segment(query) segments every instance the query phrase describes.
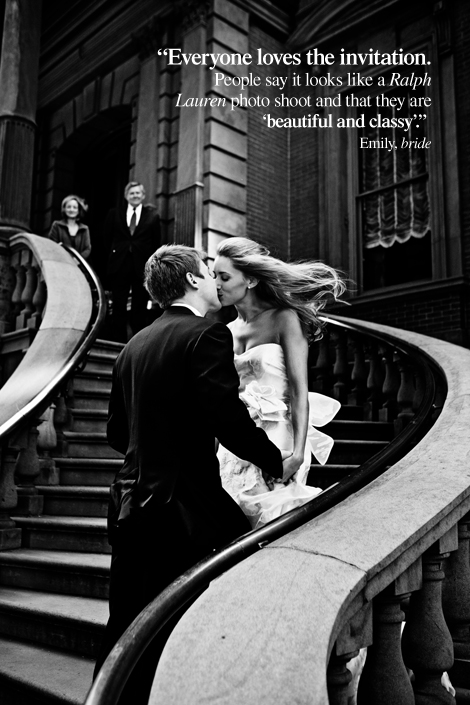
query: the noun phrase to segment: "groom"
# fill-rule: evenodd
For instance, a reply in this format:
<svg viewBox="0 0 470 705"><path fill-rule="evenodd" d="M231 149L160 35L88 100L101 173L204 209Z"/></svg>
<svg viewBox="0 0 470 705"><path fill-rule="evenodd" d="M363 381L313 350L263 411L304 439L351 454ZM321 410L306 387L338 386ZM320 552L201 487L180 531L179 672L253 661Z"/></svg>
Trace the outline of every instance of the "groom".
<svg viewBox="0 0 470 705"><path fill-rule="evenodd" d="M238 394L239 379L234 366L232 334L225 325L203 316L220 308L216 283L204 260L204 255L193 248L180 245L163 245L151 256L145 267L145 285L150 295L164 310L163 315L132 338L118 358L114 369L107 430L109 444L125 455L124 465L112 483L109 517L109 538L113 548L110 587L110 617L95 674L115 642L142 609L175 578L207 554L251 529L239 507L222 488L215 448L215 438L236 455L253 463L273 477L282 478L283 469L280 451L254 423ZM130 691L133 704L138 702L134 685Z"/></svg>

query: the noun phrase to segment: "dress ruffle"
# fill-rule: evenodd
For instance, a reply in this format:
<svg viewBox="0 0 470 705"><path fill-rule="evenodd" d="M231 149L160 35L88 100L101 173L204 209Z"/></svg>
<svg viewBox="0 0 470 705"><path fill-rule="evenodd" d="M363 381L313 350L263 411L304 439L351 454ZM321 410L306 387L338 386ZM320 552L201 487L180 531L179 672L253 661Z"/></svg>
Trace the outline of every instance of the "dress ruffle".
<svg viewBox="0 0 470 705"><path fill-rule="evenodd" d="M304 460L303 464L287 484L265 478L259 468L238 458L221 446L218 452L223 486L239 504L248 518L253 528L261 526L294 508L303 504L322 492L321 488L307 486L307 481L312 453L319 464L325 465L335 442L332 438L318 429L332 421L340 408L340 403L336 400L311 391L308 395L309 407L308 427ZM289 396L289 388L282 347L278 344L270 343L257 346L234 358L240 378L240 396L256 424L265 430L269 438L282 450L291 453L293 446L293 435Z"/></svg>

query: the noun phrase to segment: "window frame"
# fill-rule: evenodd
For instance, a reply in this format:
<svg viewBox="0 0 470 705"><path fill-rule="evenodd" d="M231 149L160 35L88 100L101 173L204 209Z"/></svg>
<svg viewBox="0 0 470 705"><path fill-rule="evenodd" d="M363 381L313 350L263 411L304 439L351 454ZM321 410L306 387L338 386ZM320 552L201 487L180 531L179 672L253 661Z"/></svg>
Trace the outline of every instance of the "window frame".
<svg viewBox="0 0 470 705"><path fill-rule="evenodd" d="M365 193L360 194L360 173L359 134L357 128L348 130L347 167L347 216L349 240L349 272L356 285L356 295L370 296L398 288L415 288L421 284L428 286L432 282L461 274L461 257L453 257L453 269L448 262L448 247L444 200L444 183L446 179L442 140L447 136L442 134L442 125L440 85L440 59L435 43L432 38L402 47L406 52L424 52L432 63L425 68L431 76L431 85L425 87L425 95L431 98L431 105L428 109L427 138L431 140L431 145L428 151L428 183L430 214L432 279L416 279L399 285L395 284L377 288L364 288L361 198ZM381 87L374 85L373 89L369 88L351 92L351 87L347 86L343 93L352 92L359 98L366 95L375 96L384 92L387 86ZM360 107L345 107L344 113L346 117L357 117L360 113ZM378 76L384 73L383 67L374 67L369 71L360 74L374 76L374 83ZM450 139L455 142L455 130L450 127ZM452 175L453 183L458 184L456 173ZM411 74L413 67L406 67L406 72ZM454 91L453 84L446 89ZM448 127L444 121L444 132ZM447 166L455 167L447 162ZM404 75L405 71L399 70Z"/></svg>

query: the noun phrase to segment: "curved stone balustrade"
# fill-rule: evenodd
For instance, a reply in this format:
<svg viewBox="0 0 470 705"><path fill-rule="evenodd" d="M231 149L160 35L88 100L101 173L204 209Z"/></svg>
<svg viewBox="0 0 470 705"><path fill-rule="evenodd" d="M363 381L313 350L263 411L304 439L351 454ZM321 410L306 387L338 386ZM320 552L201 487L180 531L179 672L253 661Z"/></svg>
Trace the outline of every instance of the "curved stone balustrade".
<svg viewBox="0 0 470 705"><path fill-rule="evenodd" d="M18 314L24 318L23 325L39 311L33 307L36 299L46 304L34 342L27 351L20 365L0 390L0 433L5 433L32 400L47 387L74 352L84 337L90 322L93 303L89 285L85 277L67 251L53 242L40 236L23 233L15 236L11 239L12 262L26 273L23 278L18 277L20 288L18 299L13 292L13 304L18 300L19 307ZM37 281L38 275L47 288L47 302L43 300Z"/></svg>
<svg viewBox="0 0 470 705"><path fill-rule="evenodd" d="M358 694L358 702L386 705L456 701L441 684L442 672L450 670L453 660L452 637L458 662L450 676L468 666L470 610L469 593L468 513L470 509L470 470L467 459L470 449L470 351L420 334L360 322L365 331L377 331L423 349L443 370L449 390L440 417L422 441L409 453L375 481L334 508L247 559L214 582L178 623L162 656L152 692L150 705L210 702L214 705L346 704L349 677L344 664L363 647L368 645L368 655ZM407 414L411 401L403 394L402 408ZM400 637L404 608L407 614L402 643ZM441 602L442 592L450 633L444 620ZM359 359L356 376L361 384L361 364ZM414 671L413 691L407 668Z"/></svg>
<svg viewBox="0 0 470 705"><path fill-rule="evenodd" d="M42 435L36 427L42 422L53 426L51 414L46 412L46 405L52 401L51 395L61 393L57 386L73 362L78 349L87 336L93 316L94 308L90 284L68 251L51 241L36 235L21 233L11 238L11 266L15 276L15 283L11 300L11 314L14 330L3 335L1 339L5 382L0 390L0 550L16 548L21 544L21 531L10 518L11 513L35 515L41 513L43 500L34 486L42 468L53 465L52 458L38 456L38 449L50 448L50 439L44 440L45 428L43 424ZM8 367L10 358L14 359L13 372Z"/></svg>

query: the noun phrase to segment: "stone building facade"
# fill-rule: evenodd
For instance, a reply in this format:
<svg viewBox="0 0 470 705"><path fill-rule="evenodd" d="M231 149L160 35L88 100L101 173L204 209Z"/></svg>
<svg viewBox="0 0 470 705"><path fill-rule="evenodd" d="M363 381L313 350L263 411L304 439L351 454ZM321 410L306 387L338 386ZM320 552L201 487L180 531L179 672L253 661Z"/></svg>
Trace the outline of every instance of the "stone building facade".
<svg viewBox="0 0 470 705"><path fill-rule="evenodd" d="M78 193L87 199L96 270L103 272L101 232L106 211L120 201L125 183L132 178L145 183L149 200L158 206L166 239L203 247L213 254L219 240L244 234L268 245L275 254L285 258L320 258L341 269L352 282L348 314L468 344L470 249L470 179L467 167L470 139L466 123L469 114L470 8L465 0L370 1L360 0L276 0L175 0L100 0L65 3L54 0L10 0L6 0L0 74L0 234L4 252L12 232L25 229L46 235L67 193ZM202 63L171 63L161 50L174 47L186 55L206 53L279 57L250 65L229 64L212 70ZM393 66L368 62L370 50L390 57L394 52L426 56L426 64ZM369 127L377 113L390 119L408 117L415 122L407 132L397 127ZM269 127L266 115L281 122L316 115L317 126ZM385 140L400 142L430 140L430 148L384 149ZM332 53L336 62L307 64L306 53L316 48L318 56ZM258 76L261 84L241 90L235 79ZM230 99L240 97L260 102L231 110ZM188 97L205 98L205 107L180 107ZM409 87L412 77L423 77L423 86ZM300 62L284 63L285 55L300 55ZM339 63L340 56L360 57L353 63ZM276 76L286 78L285 88L274 85ZM399 73L401 85L390 83L392 73ZM335 127L339 118L356 127ZM402 109L393 108L391 99L404 101ZM380 146L363 149L361 140ZM331 118L333 128L319 126Z"/></svg>

